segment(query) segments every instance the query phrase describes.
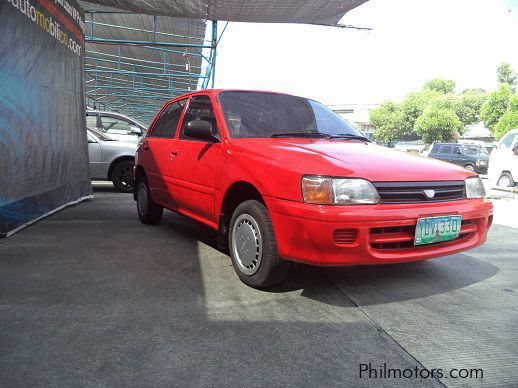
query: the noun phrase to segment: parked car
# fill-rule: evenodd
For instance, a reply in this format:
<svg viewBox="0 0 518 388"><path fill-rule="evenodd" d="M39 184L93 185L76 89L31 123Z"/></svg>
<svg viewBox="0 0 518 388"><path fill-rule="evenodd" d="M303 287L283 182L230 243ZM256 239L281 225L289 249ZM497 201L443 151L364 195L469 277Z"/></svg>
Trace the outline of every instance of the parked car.
<svg viewBox="0 0 518 388"><path fill-rule="evenodd" d="M159 222L164 208L178 212L217 230L219 247L228 247L235 271L244 283L260 289L282 281L291 261L327 266L401 263L448 255L476 247L485 241L492 221L492 203L484 200L485 192L480 178L471 171L435 160L411 155L372 144L340 117L319 103L308 99L278 93L226 90L206 90L185 95L169 101L157 115L147 135L137 146L134 195L140 220L147 225Z"/></svg>
<svg viewBox="0 0 518 388"><path fill-rule="evenodd" d="M88 126L87 132L90 168L90 174L92 179L112 181L114 185L119 191L128 193L132 192L134 183L133 174L136 144L127 142L118 141L105 134L98 131Z"/></svg>
<svg viewBox="0 0 518 388"><path fill-rule="evenodd" d="M431 158L437 159L452 163L464 167L469 170L481 174L487 173L489 159L489 155L485 148L477 144L438 143L434 143L431 149L427 156Z"/></svg>
<svg viewBox="0 0 518 388"><path fill-rule="evenodd" d="M518 129L513 129L501 138L491 153L490 158L490 165L488 175L490 182L494 185L502 187L513 187L518 185Z"/></svg>
<svg viewBox="0 0 518 388"><path fill-rule="evenodd" d="M138 143L145 134L147 129L145 125L125 115L118 113L88 109L86 112L87 124L102 133L106 134L113 139L128 142Z"/></svg>

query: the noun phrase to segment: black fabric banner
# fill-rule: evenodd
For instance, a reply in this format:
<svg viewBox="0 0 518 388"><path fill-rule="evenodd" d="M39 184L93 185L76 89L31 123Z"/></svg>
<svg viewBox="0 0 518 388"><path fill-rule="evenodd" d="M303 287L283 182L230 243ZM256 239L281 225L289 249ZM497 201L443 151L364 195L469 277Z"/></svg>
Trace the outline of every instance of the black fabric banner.
<svg viewBox="0 0 518 388"><path fill-rule="evenodd" d="M68 204L74 203L92 195L89 175L84 95L84 15L74 0L0 0L0 236L6 236L27 224Z"/></svg>

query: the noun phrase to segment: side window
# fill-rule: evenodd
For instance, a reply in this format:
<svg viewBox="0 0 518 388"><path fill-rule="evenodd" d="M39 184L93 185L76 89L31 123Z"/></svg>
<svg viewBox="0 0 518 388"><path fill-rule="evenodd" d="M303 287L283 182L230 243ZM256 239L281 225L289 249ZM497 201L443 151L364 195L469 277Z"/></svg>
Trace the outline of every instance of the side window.
<svg viewBox="0 0 518 388"><path fill-rule="evenodd" d="M130 133L132 124L128 121L122 118L115 117L109 116L101 116L101 122L102 130L107 133L116 134L126 134Z"/></svg>
<svg viewBox="0 0 518 388"><path fill-rule="evenodd" d="M438 153L440 146L439 144L434 144L432 148L430 153Z"/></svg>
<svg viewBox="0 0 518 388"><path fill-rule="evenodd" d="M454 146L452 150L452 154L457 155L461 154L461 150L460 146Z"/></svg>
<svg viewBox="0 0 518 388"><path fill-rule="evenodd" d="M174 138L179 121L187 100L186 99L169 104L160 116L151 132L150 137L169 138Z"/></svg>
<svg viewBox="0 0 518 388"><path fill-rule="evenodd" d="M86 117L87 125L94 128L97 128L97 115L87 115Z"/></svg>
<svg viewBox="0 0 518 388"><path fill-rule="evenodd" d="M212 125L212 130L213 134L217 134L218 130L214 112L210 98L207 96L196 96L191 99L183 120L180 138L187 140L196 140L184 135L185 125L186 127L187 122L194 120L202 120L210 122Z"/></svg>
<svg viewBox="0 0 518 388"><path fill-rule="evenodd" d="M446 154L450 154L452 151L452 146L450 145L442 145L439 150L439 153Z"/></svg>

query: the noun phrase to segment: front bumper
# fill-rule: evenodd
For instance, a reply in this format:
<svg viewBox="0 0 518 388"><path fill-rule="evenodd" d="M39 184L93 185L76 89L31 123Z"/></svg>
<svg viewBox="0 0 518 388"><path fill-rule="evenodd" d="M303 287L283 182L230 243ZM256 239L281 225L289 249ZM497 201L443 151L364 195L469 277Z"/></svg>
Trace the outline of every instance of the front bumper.
<svg viewBox="0 0 518 388"><path fill-rule="evenodd" d="M409 204L387 204L352 206L324 206L284 200L271 197L264 197L271 216L280 255L287 260L297 261L315 265L329 266L400 263L428 259L456 253L473 248L485 242L492 219L493 208L491 203L481 199L470 199L448 202ZM427 245L414 246L412 231L416 224L418 218L442 215L461 215L463 222L460 236L455 240ZM345 230L345 240L337 237L337 231ZM352 234L346 231L355 231L352 239Z"/></svg>

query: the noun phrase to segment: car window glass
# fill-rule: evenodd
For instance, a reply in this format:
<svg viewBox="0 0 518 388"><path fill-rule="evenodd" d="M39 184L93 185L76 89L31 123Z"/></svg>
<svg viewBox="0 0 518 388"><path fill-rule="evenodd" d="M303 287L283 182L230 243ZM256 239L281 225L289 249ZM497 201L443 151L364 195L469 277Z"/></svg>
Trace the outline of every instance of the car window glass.
<svg viewBox="0 0 518 388"><path fill-rule="evenodd" d="M191 140L195 140L185 135L184 133L186 125L189 121L196 120L202 120L210 122L212 125L212 130L213 134L218 134L217 124L211 100L208 96L195 96L190 101L183 120L181 133L180 134L181 139Z"/></svg>
<svg viewBox="0 0 518 388"><path fill-rule="evenodd" d="M165 109L160 117L157 121L152 131L150 137L170 138L174 138L179 121L187 100L185 99L183 100L177 101L168 105Z"/></svg>
<svg viewBox="0 0 518 388"><path fill-rule="evenodd" d="M127 134L131 133L131 129L132 123L122 118L106 116L101 116L101 127L102 131L111 134Z"/></svg>
<svg viewBox="0 0 518 388"><path fill-rule="evenodd" d="M466 155L475 156L476 156L482 153L481 148L480 146L476 145L465 145L464 147L463 145L463 150Z"/></svg>
<svg viewBox="0 0 518 388"><path fill-rule="evenodd" d="M461 153L461 149L460 146L454 146L452 150L452 154L457 155Z"/></svg>
<svg viewBox="0 0 518 388"><path fill-rule="evenodd" d="M502 139L500 143L500 146L505 148L510 149L515 139L518 135L517 133L510 133L505 136Z"/></svg>
<svg viewBox="0 0 518 388"><path fill-rule="evenodd" d="M439 148L439 153L450 154L452 150L452 146L450 145L441 145L440 150Z"/></svg>
<svg viewBox="0 0 518 388"><path fill-rule="evenodd" d="M97 116L95 115L86 115L87 125L91 126L95 128L97 127Z"/></svg>
<svg viewBox="0 0 518 388"><path fill-rule="evenodd" d="M431 153L437 153L439 151L440 145L438 144L434 144L431 150Z"/></svg>
<svg viewBox="0 0 518 388"><path fill-rule="evenodd" d="M230 136L237 138L263 138L277 135L298 133L307 134L320 133L330 135L344 135L361 136L361 134L345 120L318 102L295 96L263 92L244 92L226 91L219 95Z"/></svg>

